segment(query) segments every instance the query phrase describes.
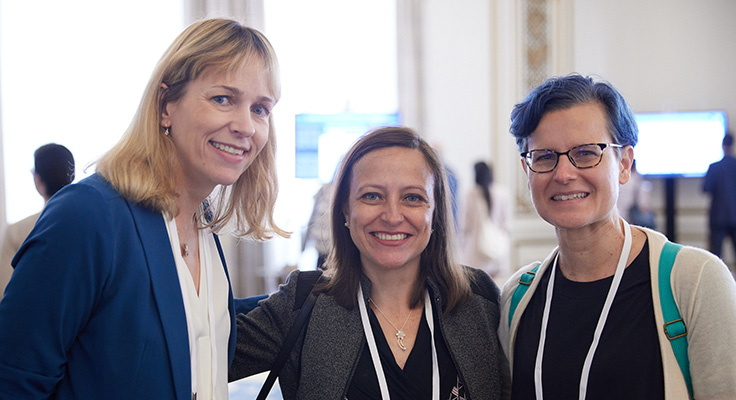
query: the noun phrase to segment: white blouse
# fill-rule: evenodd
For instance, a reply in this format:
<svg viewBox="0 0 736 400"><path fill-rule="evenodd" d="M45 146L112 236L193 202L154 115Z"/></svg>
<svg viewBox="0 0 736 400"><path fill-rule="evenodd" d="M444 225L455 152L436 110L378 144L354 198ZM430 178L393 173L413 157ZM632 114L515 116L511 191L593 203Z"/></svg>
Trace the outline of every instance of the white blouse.
<svg viewBox="0 0 736 400"><path fill-rule="evenodd" d="M196 393L198 400L210 399L223 400L228 399L227 369L230 322L228 306L229 285L212 235L208 229L198 231L201 270L199 286L201 291L197 294L195 283L187 265L182 257L175 219L169 219L165 217L167 229L177 269L186 315L190 353L192 394Z"/></svg>

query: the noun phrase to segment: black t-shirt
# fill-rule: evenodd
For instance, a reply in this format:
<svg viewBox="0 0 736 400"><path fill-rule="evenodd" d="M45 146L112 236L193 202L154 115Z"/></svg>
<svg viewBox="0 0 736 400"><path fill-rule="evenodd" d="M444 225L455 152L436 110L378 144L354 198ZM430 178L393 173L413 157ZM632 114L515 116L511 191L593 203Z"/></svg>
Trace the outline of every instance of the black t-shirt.
<svg viewBox="0 0 736 400"><path fill-rule="evenodd" d="M403 371L397 364L375 314L369 307L368 312L371 326L385 375L391 399L418 400L430 399L432 390L432 365L431 334L423 312L417 334L417 338L405 365ZM434 323L440 378L440 399L456 399L465 398L465 392L460 383L458 374L440 331L436 315L437 311L433 308L435 316ZM380 400L381 396L378 381L367 343L360 358L348 390L347 399L352 400Z"/></svg>
<svg viewBox="0 0 736 400"><path fill-rule="evenodd" d="M614 300L592 362L586 398L591 399L664 399L664 376L653 306L649 260L648 241L641 252L626 269ZM583 364L593 339L593 335L613 277L591 282L568 281L557 267L546 339L542 369L543 392L546 400L557 399L566 400L577 399ZM540 283L520 320L514 352L512 399L535 399L534 369L548 284L551 272L549 267L541 278Z"/></svg>

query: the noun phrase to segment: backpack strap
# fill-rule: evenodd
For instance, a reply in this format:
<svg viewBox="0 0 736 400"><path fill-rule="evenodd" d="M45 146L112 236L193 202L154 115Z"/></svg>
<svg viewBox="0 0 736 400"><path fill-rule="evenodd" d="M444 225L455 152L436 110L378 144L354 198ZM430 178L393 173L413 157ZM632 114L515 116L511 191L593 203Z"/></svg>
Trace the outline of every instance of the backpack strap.
<svg viewBox="0 0 736 400"><path fill-rule="evenodd" d="M536 275L537 272L541 265L541 262L530 271L523 273L519 278L519 284L514 291L512 295L511 300L509 314L509 319L508 323L510 327L516 309L521 299L524 295L528 289Z"/></svg>
<svg viewBox="0 0 736 400"><path fill-rule="evenodd" d="M670 280L672 270L675 259L682 246L671 242L667 241L664 246L660 255L658 280L660 296L660 302L665 323L663 327L666 336L670 342L676 358L689 392L690 398L693 398L693 392L692 383L689 366L687 337L687 329L675 301Z"/></svg>
<svg viewBox="0 0 736 400"><path fill-rule="evenodd" d="M297 296L294 310L299 309L300 310L288 333L265 381L257 396L257 400L265 400L279 375L300 334L308 322L317 297L313 289L322 279L322 275L321 270L309 273L300 273L297 282Z"/></svg>

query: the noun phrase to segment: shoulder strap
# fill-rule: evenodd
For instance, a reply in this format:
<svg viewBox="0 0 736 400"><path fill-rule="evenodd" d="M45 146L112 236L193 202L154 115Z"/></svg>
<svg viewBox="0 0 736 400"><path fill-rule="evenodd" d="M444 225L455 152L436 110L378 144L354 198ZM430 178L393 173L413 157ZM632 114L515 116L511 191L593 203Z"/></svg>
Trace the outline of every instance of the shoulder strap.
<svg viewBox="0 0 736 400"><path fill-rule="evenodd" d="M508 323L510 327L512 320L516 309L521 299L524 295L528 289L532 282L537 272L541 265L541 263L534 267L531 271L523 273L519 278L519 284L514 291L511 298Z"/></svg>
<svg viewBox="0 0 736 400"><path fill-rule="evenodd" d="M677 254L683 246L667 241L664 246L660 256L658 281L660 296L660 301L665 323L663 327L666 336L669 340L689 391L690 398L694 397L689 366L687 334L687 329L675 301L671 285L671 274L674 262Z"/></svg>
<svg viewBox="0 0 736 400"><path fill-rule="evenodd" d="M310 290L309 294L301 307L300 311L291 327L279 352L271 368L270 372L261 389L256 400L265 400L269 393L294 346L297 339L307 322L316 301L316 296L313 290ZM312 287L322 280L321 272L312 285ZM303 282L301 279L297 281L297 292L299 292L299 284Z"/></svg>

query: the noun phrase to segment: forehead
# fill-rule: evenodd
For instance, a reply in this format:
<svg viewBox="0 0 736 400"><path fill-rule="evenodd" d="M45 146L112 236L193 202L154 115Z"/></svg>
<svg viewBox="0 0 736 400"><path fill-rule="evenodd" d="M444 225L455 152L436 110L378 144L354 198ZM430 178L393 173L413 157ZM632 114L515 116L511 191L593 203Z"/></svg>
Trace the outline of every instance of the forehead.
<svg viewBox="0 0 736 400"><path fill-rule="evenodd" d="M605 142L610 142L612 138L609 131L609 120L601 103L594 102L575 105L565 109L552 111L544 114L534 132L529 137L528 146L530 150L537 149L552 149L562 151L581 144Z"/></svg>
<svg viewBox="0 0 736 400"><path fill-rule="evenodd" d="M260 56L256 55L250 55L250 57L242 57L227 64L223 65L212 65L205 68L192 82L241 82L255 77L264 84L273 95L273 97L277 97L279 93L279 82L278 78L267 66Z"/></svg>
<svg viewBox="0 0 736 400"><path fill-rule="evenodd" d="M419 150L400 147L389 147L373 151L365 155L354 164L351 180L351 189L356 189L360 186L372 185L392 187L413 186L421 186L430 193L434 185L434 177L432 171L423 154Z"/></svg>

